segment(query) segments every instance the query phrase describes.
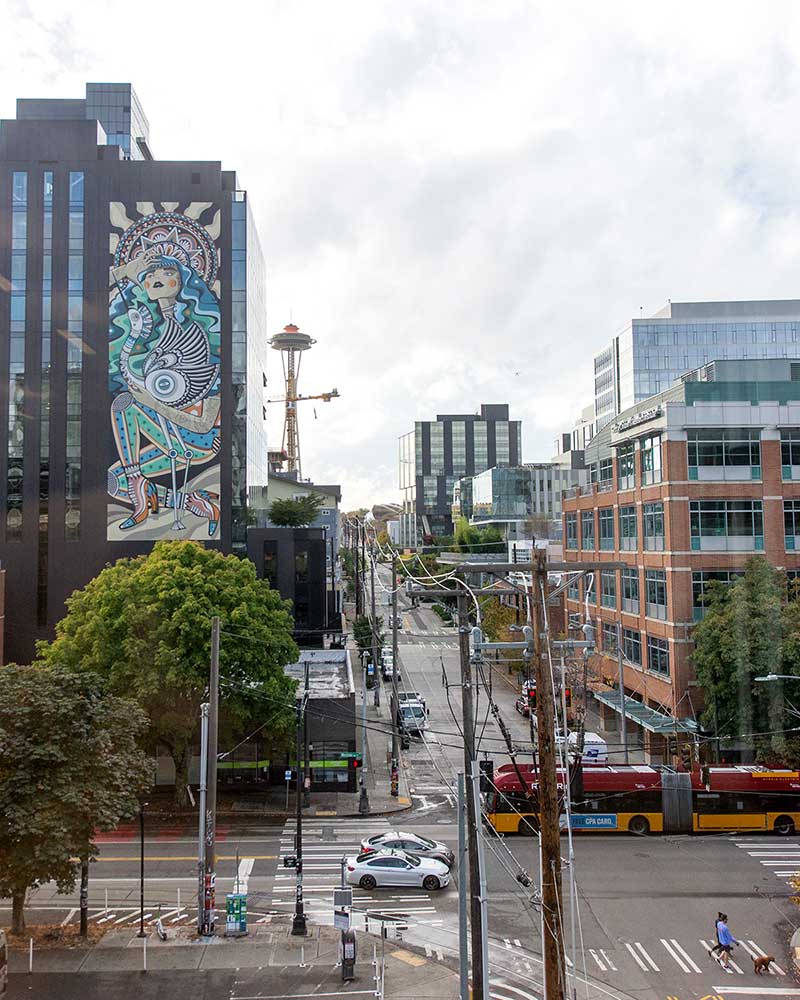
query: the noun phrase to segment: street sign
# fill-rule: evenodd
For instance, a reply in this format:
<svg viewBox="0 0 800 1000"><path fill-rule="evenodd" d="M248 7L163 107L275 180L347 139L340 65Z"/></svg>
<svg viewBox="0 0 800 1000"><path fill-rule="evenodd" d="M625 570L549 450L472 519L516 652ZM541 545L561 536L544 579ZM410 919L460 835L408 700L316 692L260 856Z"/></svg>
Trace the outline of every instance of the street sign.
<svg viewBox="0 0 800 1000"><path fill-rule="evenodd" d="M285 772L285 781L289 783L292 779L292 773L293 773L291 769L286 769Z"/></svg>
<svg viewBox="0 0 800 1000"><path fill-rule="evenodd" d="M338 757L341 760L361 760L362 755L361 752L339 752Z"/></svg>
<svg viewBox="0 0 800 1000"><path fill-rule="evenodd" d="M345 908L334 908L334 928L349 932L351 926L350 919L350 911Z"/></svg>
<svg viewBox="0 0 800 1000"><path fill-rule="evenodd" d="M283 867L288 868L297 868L297 857L293 855L288 856L284 856L283 861Z"/></svg>
<svg viewBox="0 0 800 1000"><path fill-rule="evenodd" d="M353 903L353 890L350 888L336 888L334 891L334 896L333 900L335 908L352 907Z"/></svg>

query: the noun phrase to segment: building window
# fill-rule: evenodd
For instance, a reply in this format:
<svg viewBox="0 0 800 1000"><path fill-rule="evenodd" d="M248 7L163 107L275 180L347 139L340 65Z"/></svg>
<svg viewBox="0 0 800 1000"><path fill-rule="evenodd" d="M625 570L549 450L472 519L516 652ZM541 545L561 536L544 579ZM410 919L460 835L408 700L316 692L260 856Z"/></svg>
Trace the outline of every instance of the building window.
<svg viewBox="0 0 800 1000"><path fill-rule="evenodd" d="M622 636L623 640L623 655L626 660L637 666L641 666L642 662L641 647L641 638L638 630L624 628Z"/></svg>
<svg viewBox="0 0 800 1000"><path fill-rule="evenodd" d="M800 479L800 427L781 428L782 477L784 481Z"/></svg>
<svg viewBox="0 0 800 1000"><path fill-rule="evenodd" d="M579 578L577 575L573 575L569 581L567 589L567 598L578 601L580 600L580 593Z"/></svg>
<svg viewBox="0 0 800 1000"><path fill-rule="evenodd" d="M49 504L50 482L49 454L50 414L50 364L52 325L52 244L53 222L53 171L44 171L43 178L42 274L41 320L41 371L39 415L39 525L37 579L37 624L42 627L47 625L49 538Z"/></svg>
<svg viewBox="0 0 800 1000"><path fill-rule="evenodd" d="M8 386L8 422L5 518L6 541L18 541L22 538L23 515L24 400L26 303L27 282L28 176L26 172L12 173L11 252L10 329Z"/></svg>
<svg viewBox="0 0 800 1000"><path fill-rule="evenodd" d="M565 518L566 549L578 550L577 513L566 513Z"/></svg>
<svg viewBox="0 0 800 1000"><path fill-rule="evenodd" d="M611 458L600 460L599 465L599 481L601 485L610 483L613 479L613 463Z"/></svg>
<svg viewBox="0 0 800 1000"><path fill-rule="evenodd" d="M601 570L601 603L603 607L615 609L617 605L616 596L616 572L613 570Z"/></svg>
<svg viewBox="0 0 800 1000"><path fill-rule="evenodd" d="M647 636L647 647L648 669L653 672L669 678L670 673L669 652L669 645L668 640Z"/></svg>
<svg viewBox="0 0 800 1000"><path fill-rule="evenodd" d="M713 429L694 429L688 432L688 463L690 480L761 479L760 430L737 428Z"/></svg>
<svg viewBox="0 0 800 1000"><path fill-rule="evenodd" d="M638 614L640 610L639 591L639 568L631 567L621 571L621 584L622 610L629 613Z"/></svg>
<svg viewBox="0 0 800 1000"><path fill-rule="evenodd" d="M742 500L690 501L691 546L693 550L706 551L763 551L764 545L762 502Z"/></svg>
<svg viewBox="0 0 800 1000"><path fill-rule="evenodd" d="M646 599L646 615L664 620L667 618L667 604L666 573L662 570L645 570Z"/></svg>
<svg viewBox="0 0 800 1000"><path fill-rule="evenodd" d="M637 535L637 514L635 505L627 505L619 508L619 527L620 549L624 551L636 551L638 546Z"/></svg>
<svg viewBox="0 0 800 1000"><path fill-rule="evenodd" d="M613 508L603 508L599 510L600 550L610 551L614 549L614 512Z"/></svg>
<svg viewBox="0 0 800 1000"><path fill-rule="evenodd" d="M616 623L610 622L602 622L601 628L602 646L603 652L609 655L617 655L617 628Z"/></svg>
<svg viewBox="0 0 800 1000"><path fill-rule="evenodd" d="M784 515L785 545L786 551L795 551L800 549L800 500L784 500Z"/></svg>
<svg viewBox="0 0 800 1000"><path fill-rule="evenodd" d="M635 487L635 444L631 442L618 448L617 452L618 482L618 489L622 490Z"/></svg>
<svg viewBox="0 0 800 1000"><path fill-rule="evenodd" d="M642 485L648 485L662 482L661 435L652 435L642 439L640 449L642 477Z"/></svg>
<svg viewBox="0 0 800 1000"><path fill-rule="evenodd" d="M717 582L727 585L743 573L739 570L705 570L701 571L693 571L692 576L693 616L694 622L702 619L704 615L707 601L707 589L710 584Z"/></svg>
<svg viewBox="0 0 800 1000"><path fill-rule="evenodd" d="M83 321L84 271L84 173L79 171L69 173L67 332L67 358L66 391L67 401L65 491L65 538L72 540L80 538L82 460L81 439L82 415Z"/></svg>
<svg viewBox="0 0 800 1000"><path fill-rule="evenodd" d="M648 551L663 551L665 546L664 506L662 502L643 504L644 549Z"/></svg>
<svg viewBox="0 0 800 1000"><path fill-rule="evenodd" d="M581 547L584 549L595 549L595 534L594 511L583 511L581 514Z"/></svg>

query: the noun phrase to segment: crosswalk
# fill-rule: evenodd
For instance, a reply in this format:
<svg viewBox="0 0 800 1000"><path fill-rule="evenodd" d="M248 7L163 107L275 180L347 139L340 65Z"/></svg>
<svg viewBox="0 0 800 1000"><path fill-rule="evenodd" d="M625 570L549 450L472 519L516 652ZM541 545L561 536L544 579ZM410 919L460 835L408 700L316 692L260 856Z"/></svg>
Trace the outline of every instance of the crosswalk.
<svg viewBox="0 0 800 1000"><path fill-rule="evenodd" d="M770 840L756 841L746 838L733 838L733 842L738 849L744 851L770 873L785 882L790 882L795 879L800 879L800 843L796 840Z"/></svg>
<svg viewBox="0 0 800 1000"><path fill-rule="evenodd" d="M358 853L361 839L391 829L387 818L370 818L328 820L317 818L303 820L303 890L306 915L318 923L333 924L333 890L341 884L342 857ZM353 886L353 911L356 919L366 921L367 910L375 910L404 919L409 923L441 927L443 921L437 912L435 898L428 892L411 888L380 889L369 892ZM294 869L283 868L282 856L276 862L272 894L266 902L272 911L291 912L295 908L296 876ZM281 837L280 856L294 854L294 821L286 820Z"/></svg>

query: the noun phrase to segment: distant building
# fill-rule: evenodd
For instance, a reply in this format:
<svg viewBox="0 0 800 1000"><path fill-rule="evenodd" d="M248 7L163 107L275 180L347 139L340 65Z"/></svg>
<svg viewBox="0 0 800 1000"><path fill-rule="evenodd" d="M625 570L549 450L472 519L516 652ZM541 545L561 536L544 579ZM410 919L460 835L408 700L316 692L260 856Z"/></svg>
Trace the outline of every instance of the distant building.
<svg viewBox="0 0 800 1000"><path fill-rule="evenodd" d="M592 483L567 494L563 501L564 561L622 562L627 568L596 572L592 580L571 583L566 592L568 613L583 616L588 598L600 653L592 662L596 698L601 704L606 728L616 728L621 699L609 682L617 677L617 625L621 628L626 706L632 737L642 740L651 760L672 760L666 741L680 733L695 733L706 694L696 685L691 661L693 625L703 616L706 589L712 581L729 582L741 571L749 555L762 554L791 577L800 576L800 382L798 362L779 360L713 361L658 394L628 408L600 430L585 451Z"/></svg>
<svg viewBox="0 0 800 1000"><path fill-rule="evenodd" d="M613 419L615 415L667 388L685 372L696 369L712 360L753 360L800 357L800 300L766 300L762 301L698 302L671 302L653 316L632 319L610 344L594 356L594 417L598 430Z"/></svg>
<svg viewBox="0 0 800 1000"><path fill-rule="evenodd" d="M451 534L453 530L452 511L453 489L457 480L465 476L472 476L489 468L516 466L521 462L521 422L509 419L508 404L482 404L478 414L441 414L433 421L417 421L413 430L399 438L399 482L403 495L403 512L401 518L401 544L405 547L415 547L426 537Z"/></svg>

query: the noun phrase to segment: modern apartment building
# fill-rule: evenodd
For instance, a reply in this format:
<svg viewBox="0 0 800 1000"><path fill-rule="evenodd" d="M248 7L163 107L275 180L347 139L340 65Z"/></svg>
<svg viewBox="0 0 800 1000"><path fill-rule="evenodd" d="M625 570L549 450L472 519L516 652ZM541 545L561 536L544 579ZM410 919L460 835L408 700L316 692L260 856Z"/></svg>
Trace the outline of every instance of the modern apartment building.
<svg viewBox="0 0 800 1000"><path fill-rule="evenodd" d="M157 539L197 538L226 552L246 553L247 503L263 502L267 484L265 278L260 246L247 198L234 173L215 162L153 160L150 150L147 122L130 84L89 84L85 100L20 100L17 119L0 122L0 440L0 559L7 572L7 659L26 661L63 613L65 598L115 559L146 552Z"/></svg>
<svg viewBox="0 0 800 1000"><path fill-rule="evenodd" d="M767 300L762 301L708 302L670 302L652 317L632 319L610 344L594 356L594 417L598 430L622 411L666 389L685 372L696 369L712 360L753 360L800 357L800 300Z"/></svg>
<svg viewBox="0 0 800 1000"><path fill-rule="evenodd" d="M664 734L695 730L704 695L695 685L691 661L693 624L703 615L703 594L710 581L730 582L750 555L759 553L794 576L800 569L800 363L780 360L713 361L657 395L627 409L597 434L585 451L592 483L564 495L563 537L565 561L593 560L625 563L625 569L602 570L581 585L574 579L567 592L567 612L583 615L587 604L596 623L599 654L594 660L595 688L609 728L617 727L620 696L609 684L617 675L617 625L621 627L626 714L655 760L664 756Z"/></svg>
<svg viewBox="0 0 800 1000"><path fill-rule="evenodd" d="M399 438L399 482L403 495L403 512L401 516L401 545L413 548L426 537L449 534L453 531L452 513L453 489L458 479L495 467L518 466L521 460L521 422L509 419L508 404L482 404L478 414L439 414L435 421L417 421L413 430Z"/></svg>

